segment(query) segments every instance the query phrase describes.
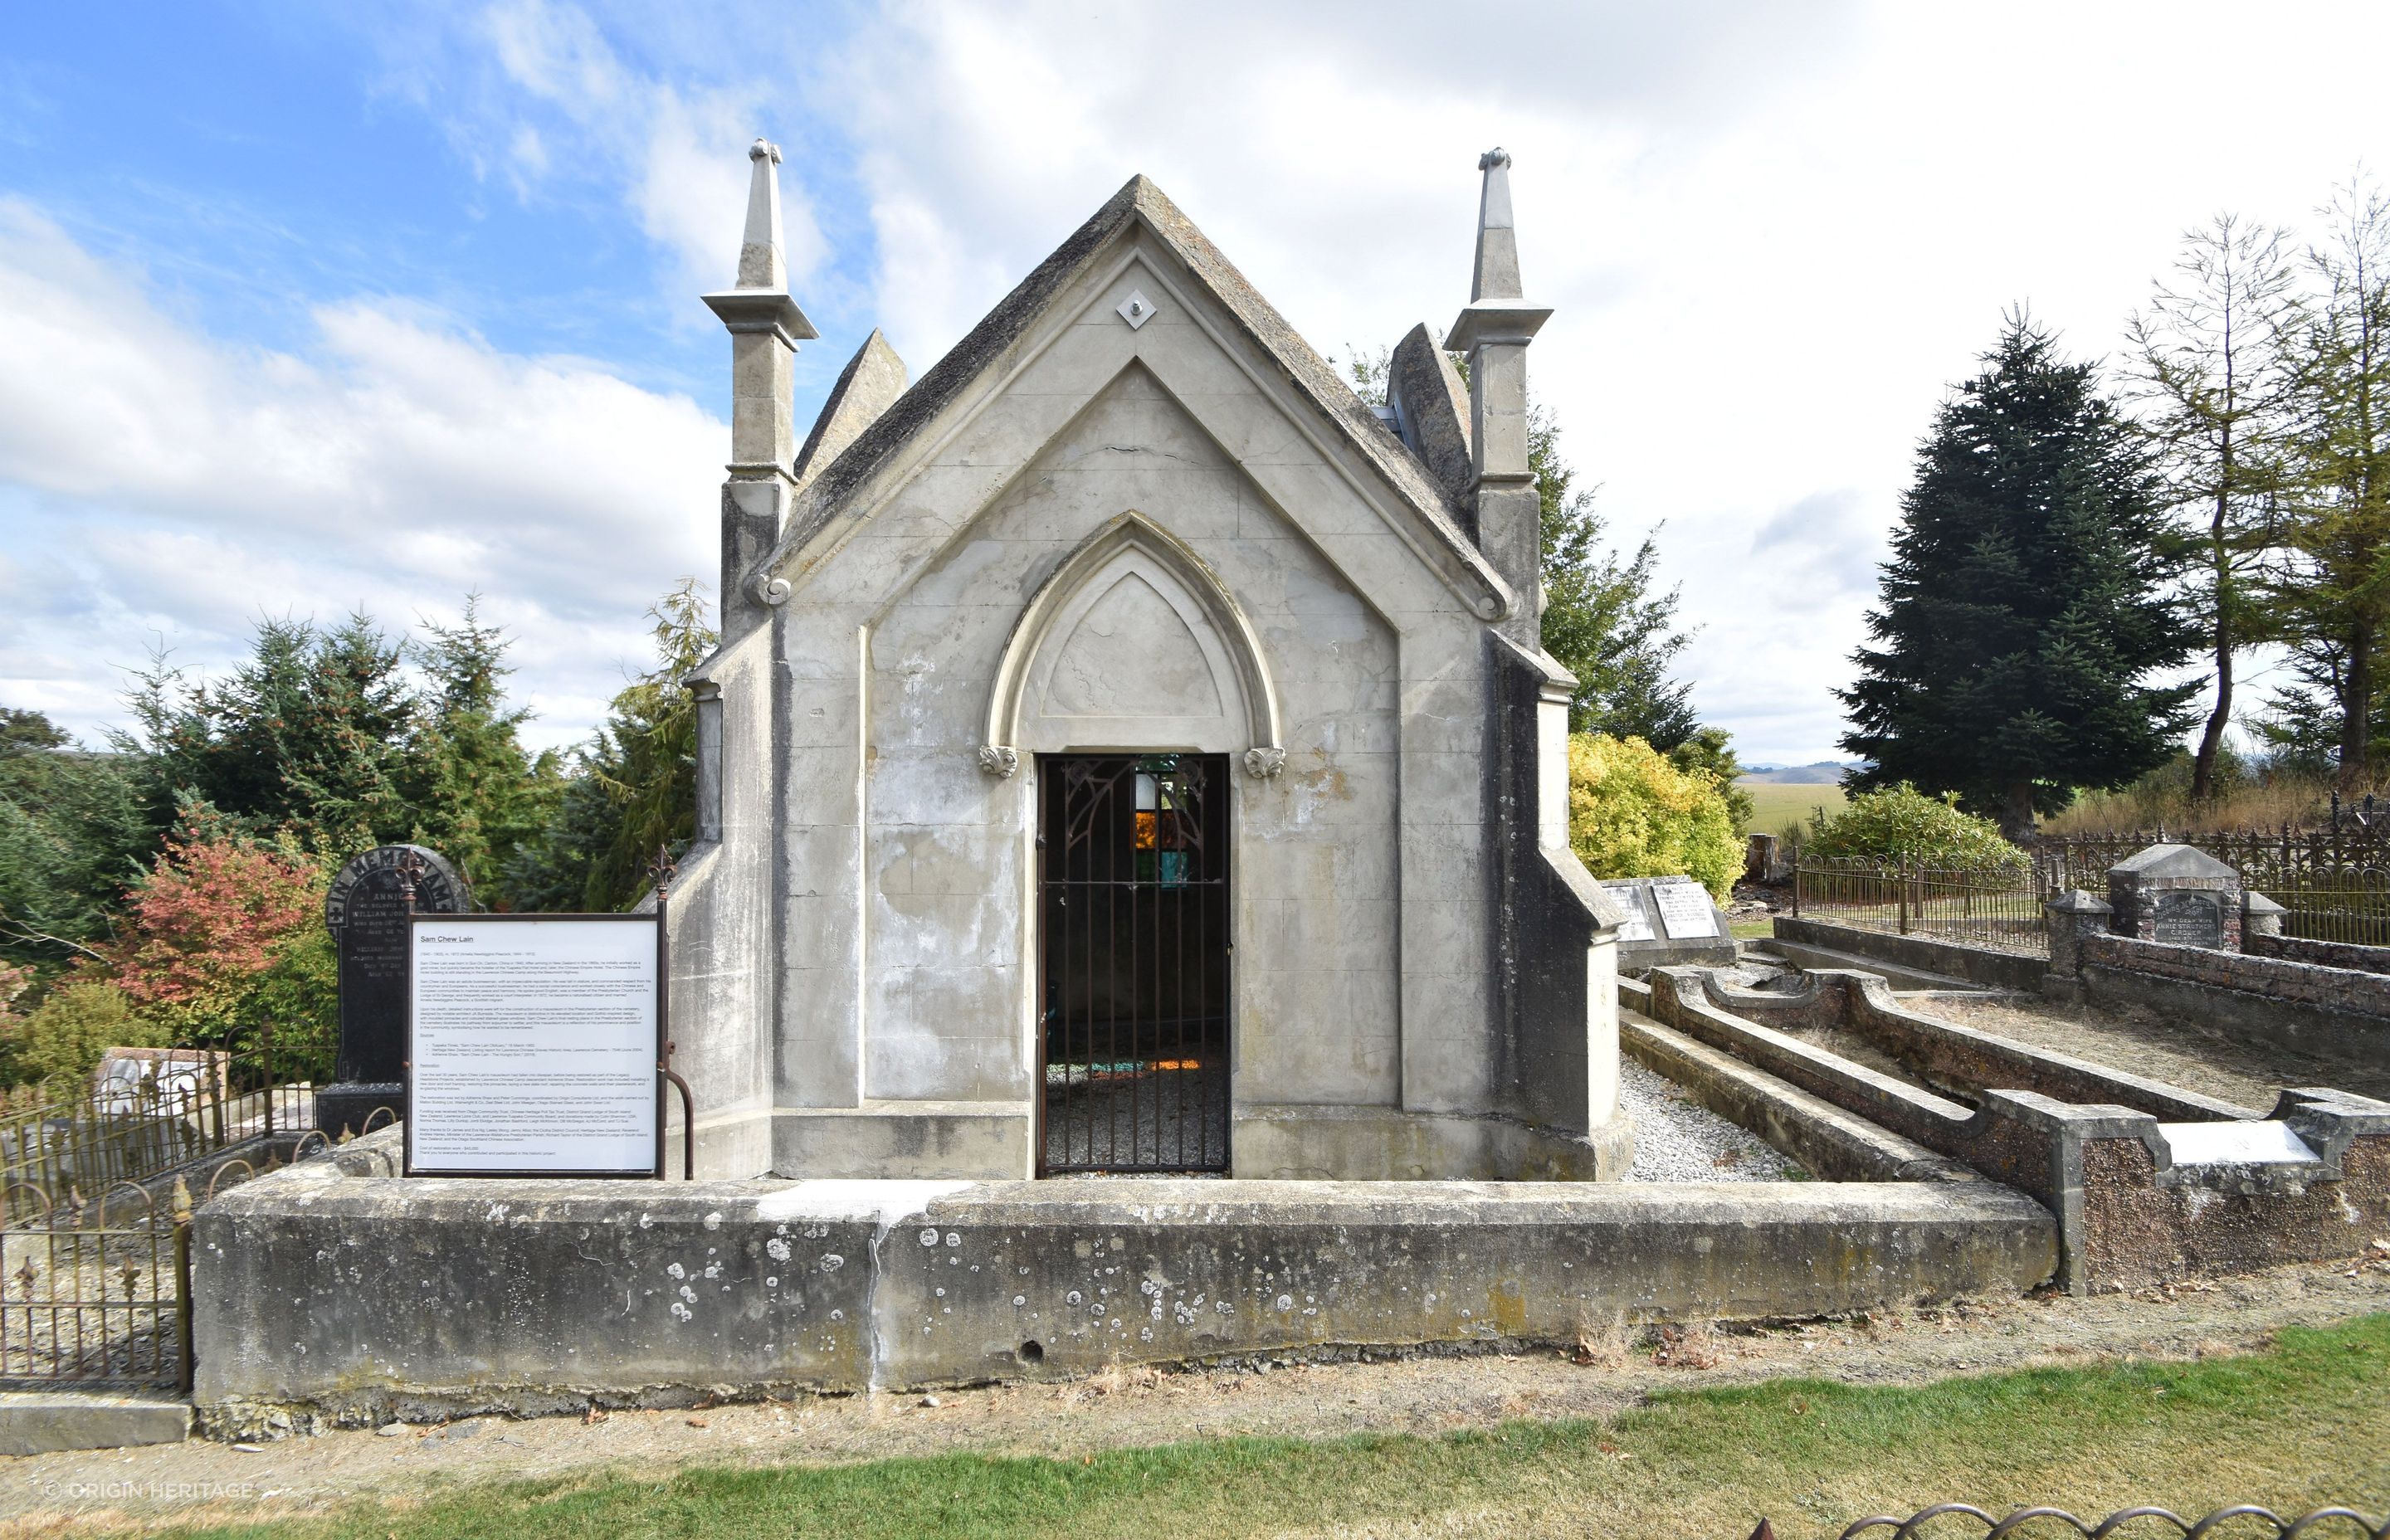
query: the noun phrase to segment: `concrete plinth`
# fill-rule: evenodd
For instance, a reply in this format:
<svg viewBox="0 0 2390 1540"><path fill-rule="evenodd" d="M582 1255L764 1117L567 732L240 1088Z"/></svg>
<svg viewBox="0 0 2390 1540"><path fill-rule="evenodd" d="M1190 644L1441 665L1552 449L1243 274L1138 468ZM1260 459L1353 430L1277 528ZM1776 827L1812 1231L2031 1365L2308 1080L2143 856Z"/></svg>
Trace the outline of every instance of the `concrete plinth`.
<svg viewBox="0 0 2390 1540"><path fill-rule="evenodd" d="M0 1455L19 1456L182 1442L187 1438L193 1416L189 1403L161 1395L116 1395L67 1391L35 1392L0 1392Z"/></svg>
<svg viewBox="0 0 2390 1540"><path fill-rule="evenodd" d="M2051 1216L2033 1201L1985 1181L1683 1185L1148 1180L609 1183L392 1179L377 1175L381 1136L238 1187L201 1210L195 1229L198 1401L212 1426L256 1426L265 1408L292 1408L299 1426L495 1409L549 1410L817 1390L838 1392L1084 1374L1115 1363L1183 1361L1349 1345L1562 1340L1621 1311L1635 1319L1801 1315L2029 1289L2049 1276L2057 1253Z"/></svg>

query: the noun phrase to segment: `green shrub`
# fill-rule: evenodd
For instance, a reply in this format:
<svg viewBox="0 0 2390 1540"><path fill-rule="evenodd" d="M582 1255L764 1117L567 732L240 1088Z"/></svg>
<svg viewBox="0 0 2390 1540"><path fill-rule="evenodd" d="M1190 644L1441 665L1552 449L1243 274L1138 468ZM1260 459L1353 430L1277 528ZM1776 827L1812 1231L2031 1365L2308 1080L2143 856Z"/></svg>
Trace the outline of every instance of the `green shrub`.
<svg viewBox="0 0 2390 1540"><path fill-rule="evenodd" d="M1896 861L1950 868L2018 868L2027 864L2024 853L2006 840L1994 821L1960 811L1954 795L1934 798L1905 782L1894 787L1852 794L1844 809L1816 823L1805 849L1806 853L1831 858Z"/></svg>
<svg viewBox="0 0 2390 1540"><path fill-rule="evenodd" d="M54 988L17 1031L12 1067L21 1080L39 1080L54 1076L88 1077L107 1048L118 1046L165 1046L171 1042L171 1029L136 1012L127 993L111 983L86 981L63 983Z"/></svg>
<svg viewBox="0 0 2390 1540"><path fill-rule="evenodd" d="M1679 767L1639 738L1580 733L1569 738L1570 844L1595 878L1690 875L1720 900L1726 899L1742 866L1742 852L1732 815L1716 776L1703 771Z"/></svg>

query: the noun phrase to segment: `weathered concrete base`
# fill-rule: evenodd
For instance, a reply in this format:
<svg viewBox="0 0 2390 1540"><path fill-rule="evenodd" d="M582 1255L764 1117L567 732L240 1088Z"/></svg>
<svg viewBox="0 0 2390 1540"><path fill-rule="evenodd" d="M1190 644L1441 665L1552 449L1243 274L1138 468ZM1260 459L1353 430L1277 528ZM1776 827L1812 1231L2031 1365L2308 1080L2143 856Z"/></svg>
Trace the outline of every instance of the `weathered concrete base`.
<svg viewBox="0 0 2390 1540"><path fill-rule="evenodd" d="M1031 1104L947 1103L872 1103L857 1109L778 1109L773 1113L771 1170L837 1178L998 1179L1028 1177L1033 1172L1034 1115Z"/></svg>
<svg viewBox="0 0 2390 1540"><path fill-rule="evenodd" d="M162 1396L118 1395L61 1391L0 1392L0 1456L20 1456L184 1442L189 1435L193 1409L187 1402Z"/></svg>
<svg viewBox="0 0 2390 1540"><path fill-rule="evenodd" d="M1638 1319L1799 1316L1927 1299L2023 1291L2049 1277L2057 1257L2052 1217L2034 1201L1990 1182L1664 1185L1130 1180L999 1183L844 1181L632 1184L394 1179L351 1174L387 1168L374 1150L353 1148L238 1187L199 1212L194 1236L198 1401L212 1427L252 1431L276 1408L306 1427L475 1411L916 1386L1084 1374L1114 1363L1184 1361L1364 1345L1560 1340L1621 1312Z"/></svg>
<svg viewBox="0 0 2390 1540"><path fill-rule="evenodd" d="M1628 1120L1615 1119L1589 1134L1573 1136L1500 1117L1421 1113L1380 1107L1266 1105L1235 1110L1231 1144L1233 1174L1240 1178L1326 1180L1332 1172L1344 1180L1606 1181L1622 1178L1633 1163L1633 1133Z"/></svg>

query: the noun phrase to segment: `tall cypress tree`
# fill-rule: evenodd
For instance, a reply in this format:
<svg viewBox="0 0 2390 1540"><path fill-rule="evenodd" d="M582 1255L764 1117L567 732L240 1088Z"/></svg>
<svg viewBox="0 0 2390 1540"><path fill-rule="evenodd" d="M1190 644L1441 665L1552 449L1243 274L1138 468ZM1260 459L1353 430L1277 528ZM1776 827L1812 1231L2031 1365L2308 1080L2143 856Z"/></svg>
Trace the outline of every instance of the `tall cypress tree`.
<svg viewBox="0 0 2390 1540"><path fill-rule="evenodd" d="M2012 836L2030 832L2037 814L2062 809L2077 788L2120 786L2165 760L2190 722L2196 683L2165 687L2150 678L2184 661L2195 637L2165 591L2170 575L2159 498L2143 450L2112 404L2098 392L2092 364L2063 360L2048 332L2013 314L1982 372L1943 406L1924 444L1867 627L1873 643L1854 654L1861 677L1840 695L1854 725L1841 745L1873 763L1852 784L1865 789L1908 781L1931 790L1957 790L1971 806L1998 815Z"/></svg>

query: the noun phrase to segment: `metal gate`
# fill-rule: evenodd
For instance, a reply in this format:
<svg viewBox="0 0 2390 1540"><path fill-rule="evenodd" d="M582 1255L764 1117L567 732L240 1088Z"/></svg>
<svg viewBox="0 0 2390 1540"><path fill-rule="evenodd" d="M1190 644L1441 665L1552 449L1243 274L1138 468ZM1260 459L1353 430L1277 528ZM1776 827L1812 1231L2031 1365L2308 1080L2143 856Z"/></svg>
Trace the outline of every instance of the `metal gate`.
<svg viewBox="0 0 2390 1540"><path fill-rule="evenodd" d="M1223 755L1163 754L1137 756L1040 756L1041 1024L1040 1174L1224 1172L1227 1169L1229 955L1227 771Z"/></svg>

